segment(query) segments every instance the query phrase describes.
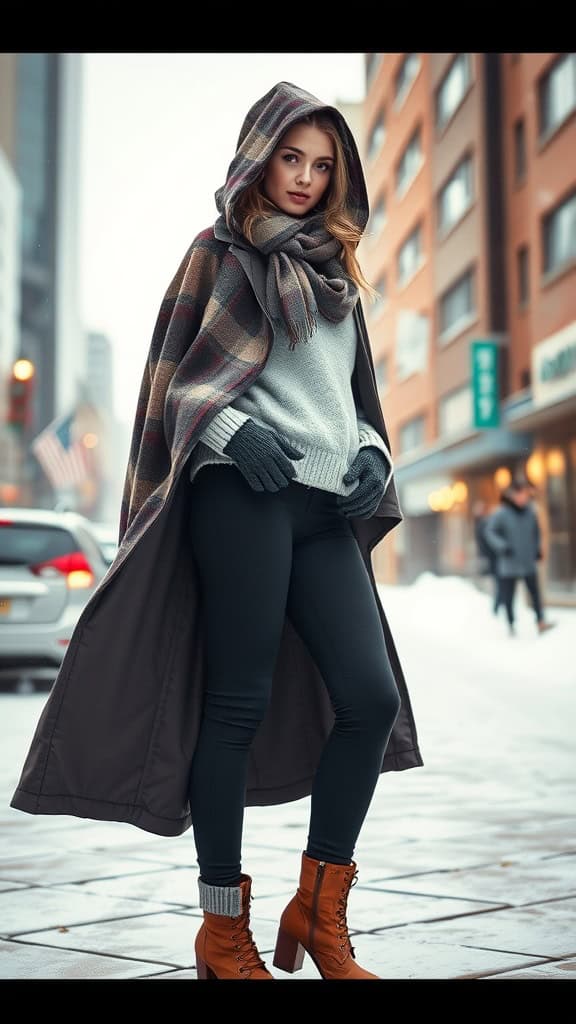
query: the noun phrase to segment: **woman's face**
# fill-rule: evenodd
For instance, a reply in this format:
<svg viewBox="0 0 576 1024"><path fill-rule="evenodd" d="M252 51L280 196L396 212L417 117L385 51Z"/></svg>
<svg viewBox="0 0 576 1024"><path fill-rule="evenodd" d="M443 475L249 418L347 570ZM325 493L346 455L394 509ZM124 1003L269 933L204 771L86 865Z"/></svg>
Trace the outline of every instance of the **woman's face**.
<svg viewBox="0 0 576 1024"><path fill-rule="evenodd" d="M262 190L267 197L285 213L297 217L307 214L316 206L330 183L335 156L333 142L329 134L318 128L308 125L294 125L285 134L267 163L261 185ZM292 193L305 193L306 199L297 199Z"/></svg>

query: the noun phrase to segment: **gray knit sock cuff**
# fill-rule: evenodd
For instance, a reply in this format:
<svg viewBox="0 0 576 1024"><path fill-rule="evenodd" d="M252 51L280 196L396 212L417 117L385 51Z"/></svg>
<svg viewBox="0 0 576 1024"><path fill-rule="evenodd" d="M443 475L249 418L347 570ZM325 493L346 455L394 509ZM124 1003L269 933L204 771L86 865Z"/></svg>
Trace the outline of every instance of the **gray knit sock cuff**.
<svg viewBox="0 0 576 1024"><path fill-rule="evenodd" d="M242 913L242 891L240 885L234 886L220 886L208 884L198 877L199 895L199 904L201 908L211 913L236 917Z"/></svg>

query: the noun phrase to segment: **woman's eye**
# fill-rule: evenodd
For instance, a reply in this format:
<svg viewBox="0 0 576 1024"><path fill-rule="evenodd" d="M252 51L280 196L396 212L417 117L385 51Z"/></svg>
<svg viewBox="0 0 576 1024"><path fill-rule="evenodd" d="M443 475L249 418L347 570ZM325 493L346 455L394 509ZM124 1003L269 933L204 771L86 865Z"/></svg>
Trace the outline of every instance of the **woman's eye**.
<svg viewBox="0 0 576 1024"><path fill-rule="evenodd" d="M283 160L291 162L292 159L297 160L296 154L286 154L283 156ZM330 165L326 163L322 162L318 165L326 170L330 170Z"/></svg>

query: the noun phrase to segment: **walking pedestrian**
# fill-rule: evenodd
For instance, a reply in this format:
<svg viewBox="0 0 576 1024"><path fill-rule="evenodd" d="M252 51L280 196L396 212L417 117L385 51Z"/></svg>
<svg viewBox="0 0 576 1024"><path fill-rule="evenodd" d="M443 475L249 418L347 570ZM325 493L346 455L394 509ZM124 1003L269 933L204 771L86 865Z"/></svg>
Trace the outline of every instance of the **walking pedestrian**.
<svg viewBox="0 0 576 1024"><path fill-rule="evenodd" d="M500 505L488 518L484 526L483 536L497 556L497 572L500 579L501 600L505 607L510 634L515 635L515 623L514 600L517 580L522 578L528 591L535 614L538 632L542 633L552 628L556 624L545 619L541 596L536 563L542 559L541 532L537 514L531 502L531 484L523 479L516 479L502 492Z"/></svg>

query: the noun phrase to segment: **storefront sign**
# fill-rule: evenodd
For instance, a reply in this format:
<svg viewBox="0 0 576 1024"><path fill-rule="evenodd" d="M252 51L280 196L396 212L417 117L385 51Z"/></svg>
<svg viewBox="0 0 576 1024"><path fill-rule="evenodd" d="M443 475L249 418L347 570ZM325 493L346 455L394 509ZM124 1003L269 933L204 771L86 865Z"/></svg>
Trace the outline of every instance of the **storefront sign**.
<svg viewBox="0 0 576 1024"><path fill-rule="evenodd" d="M471 372L473 396L473 425L475 429L491 428L500 426L498 358L498 345L495 341L483 340L473 340L471 344L471 353L472 367Z"/></svg>
<svg viewBox="0 0 576 1024"><path fill-rule="evenodd" d="M535 405L547 405L576 394L576 321L544 340L534 347L532 354L532 379L533 401Z"/></svg>

